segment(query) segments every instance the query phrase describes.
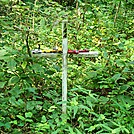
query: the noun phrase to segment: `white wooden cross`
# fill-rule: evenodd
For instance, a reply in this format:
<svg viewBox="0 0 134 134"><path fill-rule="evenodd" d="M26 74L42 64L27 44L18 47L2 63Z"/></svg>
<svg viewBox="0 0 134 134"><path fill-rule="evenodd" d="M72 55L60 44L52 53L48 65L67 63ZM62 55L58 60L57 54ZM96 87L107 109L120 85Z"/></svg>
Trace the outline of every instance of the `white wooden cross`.
<svg viewBox="0 0 134 134"><path fill-rule="evenodd" d="M65 114L66 114L67 108L67 63L68 49L68 45L67 30L67 25L68 21L67 20L63 20L62 23L62 52L63 50L62 55L62 113ZM58 53L45 53L38 49L36 49L32 51L32 54L35 56L41 56L49 58L52 57L56 57L56 56L60 54ZM77 54L72 55L75 57L96 57L98 56L98 52L96 51L91 51L87 52L80 52Z"/></svg>
<svg viewBox="0 0 134 134"><path fill-rule="evenodd" d="M62 67L62 113L66 113L67 103L67 57L68 45L67 30L67 20L64 20L62 23L62 45L63 53L62 58L63 62Z"/></svg>

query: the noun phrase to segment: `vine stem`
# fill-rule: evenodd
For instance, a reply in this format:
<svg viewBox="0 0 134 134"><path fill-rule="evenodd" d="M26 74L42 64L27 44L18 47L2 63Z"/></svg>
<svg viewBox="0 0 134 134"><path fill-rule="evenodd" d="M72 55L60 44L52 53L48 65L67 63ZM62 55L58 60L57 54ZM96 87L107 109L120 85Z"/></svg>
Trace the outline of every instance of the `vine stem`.
<svg viewBox="0 0 134 134"><path fill-rule="evenodd" d="M29 57L32 57L30 50L29 44L28 39L29 41L29 31L27 31L26 34L26 44L27 50Z"/></svg>

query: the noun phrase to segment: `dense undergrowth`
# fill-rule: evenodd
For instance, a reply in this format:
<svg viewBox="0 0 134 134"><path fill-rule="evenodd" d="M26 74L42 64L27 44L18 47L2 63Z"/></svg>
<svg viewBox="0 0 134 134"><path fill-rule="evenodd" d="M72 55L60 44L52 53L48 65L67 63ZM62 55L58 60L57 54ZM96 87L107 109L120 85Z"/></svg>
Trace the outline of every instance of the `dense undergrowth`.
<svg viewBox="0 0 134 134"><path fill-rule="evenodd" d="M98 1L96 0L89 3L80 1L71 7L67 7L67 10L62 6L55 2L50 2L43 0L33 2L15 2L2 0L0 4L1 8L0 25L0 133L5 134L78 134L134 134L134 112L134 103L133 99L134 93L134 31L133 27L134 21L133 14L134 14L132 5L134 4L131 0L127 1ZM99 56L96 58L68 58L68 103L67 114L61 114L61 76L62 58L53 59L37 58L31 56L29 49L31 50L39 47L43 48L48 47L61 46L62 42L61 29L61 22L68 17L68 37L69 49L82 49L86 48L91 50L95 50L99 51Z"/></svg>

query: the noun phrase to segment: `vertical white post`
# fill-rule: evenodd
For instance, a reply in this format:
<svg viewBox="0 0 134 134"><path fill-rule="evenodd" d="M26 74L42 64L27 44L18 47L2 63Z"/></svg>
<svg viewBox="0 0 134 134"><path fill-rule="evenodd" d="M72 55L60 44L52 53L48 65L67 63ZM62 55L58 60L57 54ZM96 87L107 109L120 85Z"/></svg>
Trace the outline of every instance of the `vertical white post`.
<svg viewBox="0 0 134 134"><path fill-rule="evenodd" d="M62 64L63 64L62 67L62 103L63 101L62 106L62 113L66 114L64 113L66 113L67 105L67 56L68 46L67 31L67 20L64 20L62 23L62 46L63 52L62 61L63 59Z"/></svg>

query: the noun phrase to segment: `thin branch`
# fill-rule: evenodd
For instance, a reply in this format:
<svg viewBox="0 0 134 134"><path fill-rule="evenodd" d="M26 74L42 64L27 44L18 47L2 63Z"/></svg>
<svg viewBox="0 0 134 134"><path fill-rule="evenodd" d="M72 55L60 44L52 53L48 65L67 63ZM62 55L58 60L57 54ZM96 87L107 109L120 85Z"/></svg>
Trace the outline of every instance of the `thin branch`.
<svg viewBox="0 0 134 134"><path fill-rule="evenodd" d="M118 5L114 19L114 26L115 28L115 24L117 19L117 17L121 4L121 0Z"/></svg>

